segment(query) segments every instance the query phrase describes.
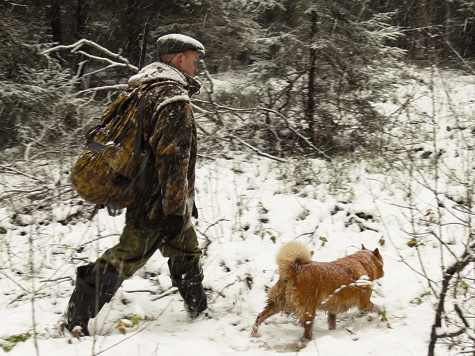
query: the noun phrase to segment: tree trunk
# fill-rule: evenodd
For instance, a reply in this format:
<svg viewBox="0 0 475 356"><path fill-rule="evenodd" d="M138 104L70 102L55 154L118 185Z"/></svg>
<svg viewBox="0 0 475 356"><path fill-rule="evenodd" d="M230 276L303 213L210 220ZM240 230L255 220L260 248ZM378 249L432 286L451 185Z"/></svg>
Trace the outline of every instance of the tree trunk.
<svg viewBox="0 0 475 356"><path fill-rule="evenodd" d="M76 15L76 40L79 40L86 37L86 30L87 16L88 4L88 0L77 0Z"/></svg>
<svg viewBox="0 0 475 356"><path fill-rule="evenodd" d="M48 14L50 22L51 27L51 31L53 42L60 44L63 44L62 40L61 19L60 12L61 14L60 0L51 0L50 3L49 14Z"/></svg>
<svg viewBox="0 0 475 356"><path fill-rule="evenodd" d="M308 125L309 133L311 136L312 141L316 141L316 131L314 119L315 111L315 81L316 59L316 51L314 47L314 41L315 35L317 31L317 13L313 10L311 17L310 45L309 65L308 80L308 92L307 103L305 113L306 120Z"/></svg>
<svg viewBox="0 0 475 356"><path fill-rule="evenodd" d="M124 25L127 27L127 37L126 50L125 52L129 60L132 64L139 65L141 49L141 42L140 40L144 23L140 20L140 11L139 5L136 0L127 0L126 16L127 20Z"/></svg>
<svg viewBox="0 0 475 356"><path fill-rule="evenodd" d="M83 39L87 37L86 26L88 18L89 4L89 0L77 0L76 13L76 27L75 36L76 40ZM83 77L87 72L87 64L84 60L84 56L82 55L77 57L76 56L74 66L78 69L79 89L84 90L89 88L90 82L90 76Z"/></svg>

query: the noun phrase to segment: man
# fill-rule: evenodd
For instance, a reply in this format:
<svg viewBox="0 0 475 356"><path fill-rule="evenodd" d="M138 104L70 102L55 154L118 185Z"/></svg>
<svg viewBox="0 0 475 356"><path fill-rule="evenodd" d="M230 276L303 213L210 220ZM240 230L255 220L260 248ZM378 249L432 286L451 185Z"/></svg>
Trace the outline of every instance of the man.
<svg viewBox="0 0 475 356"><path fill-rule="evenodd" d="M203 273L200 263L201 252L191 221L191 215L198 217L194 201L195 168L197 153L197 138L196 127L189 97L200 90L200 84L193 78L198 71L197 64L198 55L205 52L203 45L193 38L179 34L161 36L157 42L160 61L147 66L129 80L128 91L147 83L159 83L143 93L145 97L143 112L143 124L144 148L151 152L145 175L145 183L138 188L135 201L127 207L126 224L118 245L109 249L92 264L78 267L76 286L67 307L65 327L76 336L89 335L88 326L89 319L95 317L104 305L109 302L124 280L132 276L158 249L164 257L169 257L168 263L173 287L177 287L190 316L194 318L207 308L207 299L202 285Z"/></svg>

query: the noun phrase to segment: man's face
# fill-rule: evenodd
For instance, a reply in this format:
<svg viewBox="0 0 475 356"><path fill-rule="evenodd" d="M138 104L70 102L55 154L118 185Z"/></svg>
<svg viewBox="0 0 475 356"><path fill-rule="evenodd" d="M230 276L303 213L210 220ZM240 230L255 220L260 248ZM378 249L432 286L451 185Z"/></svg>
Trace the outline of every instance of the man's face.
<svg viewBox="0 0 475 356"><path fill-rule="evenodd" d="M179 70L193 77L195 76L198 71L197 63L198 57L198 53L197 51L189 50L191 51L184 52L178 59Z"/></svg>

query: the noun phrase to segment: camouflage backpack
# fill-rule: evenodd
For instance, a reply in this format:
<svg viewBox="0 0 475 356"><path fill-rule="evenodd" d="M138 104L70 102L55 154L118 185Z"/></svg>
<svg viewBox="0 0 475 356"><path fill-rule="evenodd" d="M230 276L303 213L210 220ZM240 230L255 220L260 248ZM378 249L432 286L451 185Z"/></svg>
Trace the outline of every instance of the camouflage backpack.
<svg viewBox="0 0 475 356"><path fill-rule="evenodd" d="M136 186L146 167L150 152L142 148L143 134L143 104L146 91L152 87L162 83L145 84L140 86L131 91L126 91L120 94L117 98L104 112L101 117L101 124L94 127L86 134L86 144L71 173L71 181L74 188L81 197L87 201L97 205L91 217L92 218L99 208L107 207L110 214L114 216L117 210L125 208L133 201Z"/></svg>

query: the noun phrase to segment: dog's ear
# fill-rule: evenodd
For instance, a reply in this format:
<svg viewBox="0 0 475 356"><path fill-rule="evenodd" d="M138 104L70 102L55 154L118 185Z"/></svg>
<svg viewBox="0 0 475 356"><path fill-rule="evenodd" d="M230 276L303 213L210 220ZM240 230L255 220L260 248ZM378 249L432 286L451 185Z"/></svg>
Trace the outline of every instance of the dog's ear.
<svg viewBox="0 0 475 356"><path fill-rule="evenodd" d="M374 255L376 256L380 256L380 253L378 248L376 248L373 252Z"/></svg>
<svg viewBox="0 0 475 356"><path fill-rule="evenodd" d="M362 250L366 250L365 246L362 244L361 247L362 245Z"/></svg>

